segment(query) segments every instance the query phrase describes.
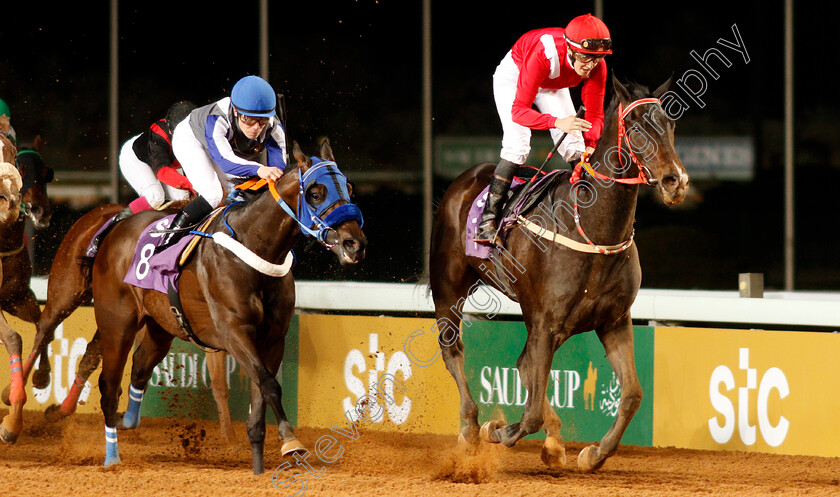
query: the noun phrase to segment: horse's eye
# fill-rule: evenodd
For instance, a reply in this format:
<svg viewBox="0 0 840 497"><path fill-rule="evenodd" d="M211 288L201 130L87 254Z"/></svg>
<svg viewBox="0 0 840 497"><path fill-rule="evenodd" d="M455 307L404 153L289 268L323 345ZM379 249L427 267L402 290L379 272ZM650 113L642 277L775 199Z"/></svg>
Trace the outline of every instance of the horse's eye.
<svg viewBox="0 0 840 497"><path fill-rule="evenodd" d="M325 199L325 193L321 190L323 190L323 186L317 185L310 188L307 193L307 197L310 204L315 205L319 205L323 203Z"/></svg>

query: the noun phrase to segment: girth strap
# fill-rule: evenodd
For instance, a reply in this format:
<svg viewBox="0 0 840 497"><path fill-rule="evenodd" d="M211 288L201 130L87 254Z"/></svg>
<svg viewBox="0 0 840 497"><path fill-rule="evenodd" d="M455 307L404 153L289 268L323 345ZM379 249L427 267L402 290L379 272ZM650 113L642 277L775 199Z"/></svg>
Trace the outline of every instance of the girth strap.
<svg viewBox="0 0 840 497"><path fill-rule="evenodd" d="M179 291L174 288L170 280L168 288L168 295L170 303L170 310L172 311L181 331L195 344L206 352L208 349L212 351L216 351L220 350L209 346L202 342L193 331L183 309L180 297Z"/></svg>

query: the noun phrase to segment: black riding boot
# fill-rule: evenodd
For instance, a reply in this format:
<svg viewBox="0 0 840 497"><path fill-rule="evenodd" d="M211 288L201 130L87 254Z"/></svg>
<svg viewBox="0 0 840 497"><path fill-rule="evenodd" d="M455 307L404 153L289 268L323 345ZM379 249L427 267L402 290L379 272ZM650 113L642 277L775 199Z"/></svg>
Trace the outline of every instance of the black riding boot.
<svg viewBox="0 0 840 497"><path fill-rule="evenodd" d="M476 231L474 242L482 244L494 244L497 234L497 224L496 220L501 214L510 185L513 176L518 166L504 159L502 159L495 169L480 223Z"/></svg>
<svg viewBox="0 0 840 497"><path fill-rule="evenodd" d="M190 230L206 216L212 212L213 208L203 197L199 196L187 204L176 215L168 229L173 231L168 233L163 237L161 242L155 250L156 254L173 245L189 232Z"/></svg>
<svg viewBox="0 0 840 497"><path fill-rule="evenodd" d="M104 230L99 233L91 242L97 250L102 241L113 228L119 222L133 215L133 213L130 208L131 207L126 207L116 215L110 225Z"/></svg>

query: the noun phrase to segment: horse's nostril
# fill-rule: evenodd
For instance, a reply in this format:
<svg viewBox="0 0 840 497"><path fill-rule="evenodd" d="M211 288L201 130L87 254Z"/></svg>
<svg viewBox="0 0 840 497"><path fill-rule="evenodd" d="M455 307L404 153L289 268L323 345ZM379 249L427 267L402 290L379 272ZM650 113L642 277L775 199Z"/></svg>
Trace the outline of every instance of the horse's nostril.
<svg viewBox="0 0 840 497"><path fill-rule="evenodd" d="M359 247L359 243L357 240L353 239L348 239L343 242L343 246L346 251L350 253L355 253L358 251Z"/></svg>
<svg viewBox="0 0 840 497"><path fill-rule="evenodd" d="M679 184L679 178L674 175L666 175L662 180L662 185L666 190L671 191L677 188Z"/></svg>

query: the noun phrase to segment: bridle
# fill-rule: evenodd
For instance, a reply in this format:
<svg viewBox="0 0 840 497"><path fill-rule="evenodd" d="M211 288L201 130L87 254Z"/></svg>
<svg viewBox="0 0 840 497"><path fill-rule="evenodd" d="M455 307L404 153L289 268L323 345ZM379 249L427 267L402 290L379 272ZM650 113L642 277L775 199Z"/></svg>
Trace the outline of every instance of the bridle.
<svg viewBox="0 0 840 497"><path fill-rule="evenodd" d="M314 238L328 249L336 245L338 236L333 226L337 226L346 221L355 220L361 228L365 223L360 209L350 201L346 178L333 161L320 160L314 163L299 179L299 193L297 213L284 201L277 190L274 182L269 182L269 188L277 204L293 219L297 222L302 233ZM306 190L314 184L321 184L327 188L327 200L319 206L313 206L306 200ZM322 218L323 213L338 202L343 202L335 208L328 214Z"/></svg>
<svg viewBox="0 0 840 497"><path fill-rule="evenodd" d="M589 162L589 157L585 154L576 166L569 181L574 184L580 181L583 170L592 176L599 179L628 185L637 184L644 184L650 186L656 186L657 180L652 175L649 169L638 160L630 143L625 123L625 119L629 113L637 107L648 104L658 105L661 101L657 98L643 98L630 103L625 109L620 101L618 105L617 142L617 151L621 170L625 169L622 159L622 145L626 143L626 148L630 157L631 164L637 165L639 172L638 176L630 178L613 178L596 171Z"/></svg>
<svg viewBox="0 0 840 497"><path fill-rule="evenodd" d="M637 107L648 104L659 104L660 100L656 98L644 98L634 101L625 108L619 101L618 110L617 152L621 169L624 169L621 152L623 143L627 145L631 163L637 165L639 172L638 176L630 178L612 178L594 170L589 161L589 157L585 154L575 168L569 182L574 185L579 182L583 171L599 179L627 185L642 184L655 187L657 180L652 177L649 169L640 162L636 156L629 141L628 135L624 121L628 114ZM614 255L622 252L631 246L635 233L634 228L628 240L619 244L608 246L602 246L594 243L585 232L581 224L577 195L574 195L573 216L578 232L589 246L591 251L605 255Z"/></svg>

